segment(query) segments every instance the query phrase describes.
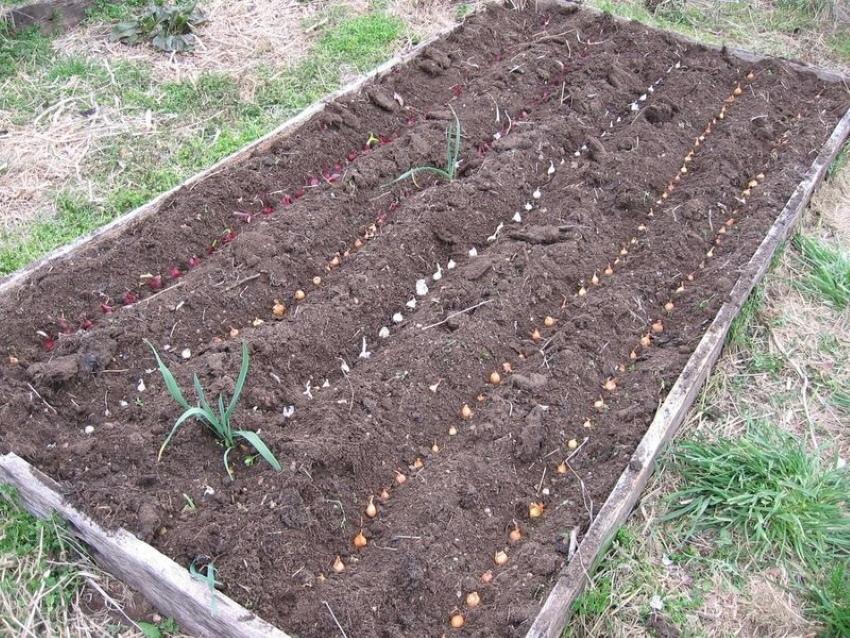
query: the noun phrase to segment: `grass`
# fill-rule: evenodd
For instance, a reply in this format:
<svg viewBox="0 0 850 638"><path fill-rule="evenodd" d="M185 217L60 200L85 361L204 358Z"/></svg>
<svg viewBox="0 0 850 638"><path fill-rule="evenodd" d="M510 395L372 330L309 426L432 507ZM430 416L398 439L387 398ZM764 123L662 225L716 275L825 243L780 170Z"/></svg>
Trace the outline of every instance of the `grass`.
<svg viewBox="0 0 850 638"><path fill-rule="evenodd" d="M690 522L692 532L711 528L747 553L760 559L770 555L785 559L795 559L808 566L824 565L828 560L850 560L850 518L846 509L850 501L850 471L843 468L827 467L817 455L808 453L800 439L764 424L752 423L745 436L738 438L719 438L713 441L687 440L677 445L669 461L685 484L671 496L671 509L664 520L686 517Z"/></svg>
<svg viewBox="0 0 850 638"><path fill-rule="evenodd" d="M809 611L823 626L822 638L845 638L850 635L850 565L846 563L839 563L830 569L809 589L808 596L811 605Z"/></svg>
<svg viewBox="0 0 850 638"><path fill-rule="evenodd" d="M0 490L0 559L6 558L0 561L0 619L0 624L14 635L24 627L24 619L31 615L32 621L31 627L44 631L61 624L64 610L75 600L81 583L77 573L67 562L74 552L72 545L64 531L54 520L43 520L34 518L17 505L17 494L10 488L3 486Z"/></svg>
<svg viewBox="0 0 850 638"><path fill-rule="evenodd" d="M0 81L15 76L19 71L23 67L36 65L49 59L52 53L50 39L40 34L36 28L26 29L16 34L11 32L7 26L0 24Z"/></svg>
<svg viewBox="0 0 850 638"><path fill-rule="evenodd" d="M26 121L45 104L68 95L94 96L98 103L121 102L125 114L150 110L175 119L175 126L196 120L205 124L189 134L163 135L151 139L135 136L113 136L92 153L85 168L94 183L95 198L78 191L64 191L54 194L56 216L39 219L24 227L0 234L0 276L19 269L55 248L93 230L145 202L268 132L278 123L339 86L346 67L360 73L384 59L405 32L404 21L379 11L361 15L338 18L319 38L306 57L291 68L268 70L260 77L254 99L242 100L236 80L226 73L205 73L193 81L154 83L144 68L125 62L110 76L102 62L76 57L62 57L51 52L49 40L33 33L19 38L26 46L15 46L10 76L26 68L27 73L40 73L46 78L40 85L3 96L0 91L0 109L10 109L15 120ZM0 80L2 76L4 48L0 43ZM63 85L70 78L81 80Z"/></svg>
<svg viewBox="0 0 850 638"><path fill-rule="evenodd" d="M805 275L799 280L798 285L805 293L823 300L840 310L846 309L850 303L850 254L842 250L828 246L816 238L803 235L796 235L792 243L799 253L801 261L806 271Z"/></svg>
<svg viewBox="0 0 850 638"><path fill-rule="evenodd" d="M757 315L763 303L764 297L764 292L763 288L757 286L752 292L742 306L741 309L730 327L727 339L727 344L740 348L748 348L751 342L753 329Z"/></svg>

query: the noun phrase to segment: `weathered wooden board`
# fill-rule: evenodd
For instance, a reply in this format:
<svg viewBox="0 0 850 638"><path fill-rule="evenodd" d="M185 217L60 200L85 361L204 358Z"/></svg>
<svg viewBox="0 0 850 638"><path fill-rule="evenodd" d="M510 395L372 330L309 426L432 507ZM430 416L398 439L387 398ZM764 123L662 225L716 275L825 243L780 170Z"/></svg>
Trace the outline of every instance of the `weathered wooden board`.
<svg viewBox="0 0 850 638"><path fill-rule="evenodd" d="M143 594L156 609L178 621L183 629L199 637L208 638L289 638L286 634L258 617L219 592L213 592L187 570L123 529L108 532L70 505L62 494L59 485L14 454L0 455L0 482L10 484L16 488L26 509L37 516L46 517L56 514L67 523L71 532L89 547L95 560L106 570Z"/></svg>
<svg viewBox="0 0 850 638"><path fill-rule="evenodd" d="M616 532L628 517L653 471L657 457L677 432L693 402L709 375L721 351L730 326L754 287L763 278L777 249L788 238L811 199L814 192L850 134L850 109L841 120L749 262L742 271L726 302L721 308L661 406L623 473L581 542L575 555L563 570L525 638L559 638L568 622L572 604L590 581L593 569Z"/></svg>

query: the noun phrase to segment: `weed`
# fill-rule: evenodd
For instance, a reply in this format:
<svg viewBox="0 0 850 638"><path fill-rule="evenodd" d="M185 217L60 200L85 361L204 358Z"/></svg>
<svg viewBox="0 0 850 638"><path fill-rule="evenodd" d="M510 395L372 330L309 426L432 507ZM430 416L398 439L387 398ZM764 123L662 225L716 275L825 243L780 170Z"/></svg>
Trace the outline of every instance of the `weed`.
<svg viewBox="0 0 850 638"><path fill-rule="evenodd" d="M465 2L461 2L461 3L457 5L455 12L455 16L458 21L462 20L473 12L473 7L469 4Z"/></svg>
<svg viewBox="0 0 850 638"><path fill-rule="evenodd" d="M766 424L752 423L744 437L737 439L721 438L712 442L696 440L683 441L672 452L670 464L684 478L684 486L670 496L671 508L664 520L688 517L692 526L691 532L701 529L716 529L730 544L738 533L743 537L744 545L759 558L774 552L781 558L797 558L808 565L829 560L850 557L850 517L845 512L850 499L850 472L843 468L824 468L818 456L808 454L799 440Z"/></svg>
<svg viewBox="0 0 850 638"><path fill-rule="evenodd" d="M0 593L5 597L11 596L24 613L20 618L41 619L45 622L61 623L62 614L75 599L79 585L77 573L68 562L71 552L79 551L56 519L39 519L32 516L20 506L17 491L7 486L1 486L0 491L0 556L4 556L3 567L0 571ZM31 628L39 633L43 628L38 620ZM8 556L16 557L11 562L17 568L9 569ZM8 627L11 619L4 617L3 624Z"/></svg>
<svg viewBox="0 0 850 638"><path fill-rule="evenodd" d="M227 75L218 73L206 73L193 81L175 82L164 84L162 88L162 97L158 106L160 111L171 113L180 113L201 112L232 107L239 101L239 92L237 84L234 79Z"/></svg>
<svg viewBox="0 0 850 638"><path fill-rule="evenodd" d="M827 45L833 52L847 60L850 60L850 28L837 32L831 36L827 42Z"/></svg>
<svg viewBox="0 0 850 638"><path fill-rule="evenodd" d="M146 4L148 0L124 0L121 2L114 2L110 0L95 0L92 6L87 10L86 15L88 21L92 22L103 21L126 20L131 19L133 10Z"/></svg>
<svg viewBox="0 0 850 638"><path fill-rule="evenodd" d="M193 578L201 582L206 585L210 593L211 600L210 605L211 613L215 613L216 603L216 595L215 597L216 588L220 583L216 580L217 571L212 560L207 557L200 557L193 560L189 567L189 571ZM199 570L197 564L199 560L205 563ZM202 573L203 569L206 573Z"/></svg>
<svg viewBox="0 0 850 638"><path fill-rule="evenodd" d="M112 29L111 38L129 45L134 45L147 38L155 48L168 52L184 52L194 48L195 42L194 30L206 21L204 14L196 8L196 2L189 2L167 5L152 1L142 13L133 19L118 24Z"/></svg>
<svg viewBox="0 0 850 638"><path fill-rule="evenodd" d="M813 296L822 298L839 310L847 308L850 303L850 255L836 248L832 248L814 238L799 234L793 240L794 247L799 251L802 262L809 272L798 284L802 290Z"/></svg>
<svg viewBox="0 0 850 638"><path fill-rule="evenodd" d="M145 638L165 638L177 634L180 630L178 624L171 618L167 618L158 623L154 623L143 621L137 623L142 633Z"/></svg>
<svg viewBox="0 0 850 638"><path fill-rule="evenodd" d="M758 313L764 301L764 289L761 287L755 287L744 303L731 325L729 331L727 339L728 344L741 348L749 348L751 345L753 328L756 322Z"/></svg>
<svg viewBox="0 0 850 638"><path fill-rule="evenodd" d="M779 373L784 368L784 361L782 357L768 352L753 352L749 364L750 370L755 373L765 373L775 375Z"/></svg>
<svg viewBox="0 0 850 638"><path fill-rule="evenodd" d="M160 448L158 455L159 460L173 436L186 421L193 418L207 425L225 449L223 456L224 465L229 476L234 477L228 461L228 455L235 446L237 439L242 439L254 447L257 451L275 470L280 471L281 467L276 458L256 432L245 430L233 430L231 419L240 397L246 380L250 363L250 359L247 342L242 341L242 362L232 397L225 408L225 395L219 395L217 403L218 412L207 402L205 394L197 374L192 379L198 402L197 406L191 406L186 400L172 373L161 359L157 351L149 341L145 340L155 356L160 373L171 396L185 411L180 415Z"/></svg>
<svg viewBox="0 0 850 638"><path fill-rule="evenodd" d="M850 568L846 562L837 564L809 588L808 595L811 606L809 610L812 616L824 626L822 638L845 638L850 635Z"/></svg>
<svg viewBox="0 0 850 638"><path fill-rule="evenodd" d="M457 169L461 142L461 125L457 115L453 108L450 106L455 121L448 126L446 133L447 143L446 164L444 169L437 168L432 166L415 167L407 171L391 182L388 186L408 178L411 178L415 184L416 175L423 173L430 173L448 182L452 182L455 177Z"/></svg>
<svg viewBox="0 0 850 638"><path fill-rule="evenodd" d="M850 414L850 389L844 388L834 388L828 400L836 407L848 414Z"/></svg>
<svg viewBox="0 0 850 638"><path fill-rule="evenodd" d="M21 66L31 66L49 59L52 54L51 40L44 36L34 27L26 29L18 33L13 33L5 23L0 23L0 79L15 75Z"/></svg>
<svg viewBox="0 0 850 638"><path fill-rule="evenodd" d="M831 178L837 174L847 165L850 160L850 143L846 143L842 148L827 170L828 177ZM850 33L848 33L848 48L847 55L850 56Z"/></svg>
<svg viewBox="0 0 850 638"><path fill-rule="evenodd" d="M359 71L367 69L384 57L387 45L399 37L404 24L400 19L381 12L375 12L344 21L323 35L318 44L318 54L334 61L351 64Z"/></svg>

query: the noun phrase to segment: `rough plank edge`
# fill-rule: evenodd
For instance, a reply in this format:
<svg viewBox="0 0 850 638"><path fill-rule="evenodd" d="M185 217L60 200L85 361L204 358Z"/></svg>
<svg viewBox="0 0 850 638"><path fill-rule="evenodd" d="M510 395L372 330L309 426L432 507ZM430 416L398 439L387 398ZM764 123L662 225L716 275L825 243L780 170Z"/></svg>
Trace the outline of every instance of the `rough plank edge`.
<svg viewBox="0 0 850 638"><path fill-rule="evenodd" d="M201 638L291 638L283 632L219 592L215 593L215 603L207 586L191 576L189 571L123 529L108 532L70 505L64 497L58 484L16 455L12 453L0 456L0 481L16 487L23 506L34 515L45 518L55 514L67 523L69 530L89 547L96 562L109 572L140 592L162 613L176 619L184 629Z"/></svg>
<svg viewBox="0 0 850 638"><path fill-rule="evenodd" d="M839 153L850 132L850 108L840 121L748 263L743 269L727 300L721 308L677 379L675 384L658 410L650 426L581 543L573 559L565 566L525 638L559 638L567 624L573 603L591 579L592 572L615 533L626 520L637 502L653 470L658 455L678 431L689 409L712 369L723 347L729 328L754 287L765 275L776 250L790 235L831 163Z"/></svg>
<svg viewBox="0 0 850 638"><path fill-rule="evenodd" d="M419 44L394 56L368 73L361 76L322 98L261 137L220 160L206 169L189 177L184 181L139 207L118 217L107 224L53 251L21 270L0 278L0 295L8 294L13 289L26 283L38 270L57 267L63 258L72 258L74 253L81 249L95 246L117 235L132 225L140 222L157 213L163 203L181 191L255 154L263 151L286 137L313 116L323 111L327 104L339 98L356 92L369 81L385 76L398 66L408 62L418 56L422 50L461 27L463 23L459 22L437 32Z"/></svg>

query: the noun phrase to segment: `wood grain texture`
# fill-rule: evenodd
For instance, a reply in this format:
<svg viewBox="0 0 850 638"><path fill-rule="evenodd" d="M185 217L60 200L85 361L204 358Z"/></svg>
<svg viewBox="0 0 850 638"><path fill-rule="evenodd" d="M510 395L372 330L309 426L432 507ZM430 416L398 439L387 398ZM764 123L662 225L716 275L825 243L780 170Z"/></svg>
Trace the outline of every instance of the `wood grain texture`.
<svg viewBox="0 0 850 638"><path fill-rule="evenodd" d="M658 411L626 468L581 542L575 555L563 570L525 638L559 638L569 620L572 604L590 581L593 570L616 532L628 517L653 471L656 458L677 432L693 402L707 378L723 347L729 328L754 287L765 275L775 252L793 231L816 189L850 133L850 109L836 127L802 181L795 190L749 262L742 271L726 302L721 308Z"/></svg>
<svg viewBox="0 0 850 638"><path fill-rule="evenodd" d="M18 491L22 506L35 515L46 518L54 513L66 522L71 532L89 547L94 558L99 565L144 595L161 613L177 620L183 629L200 638L289 638L286 634L258 617L219 592L212 593L205 584L194 578L187 570L123 529L108 532L70 505L63 496L59 485L14 454L0 455L0 481L14 486Z"/></svg>

